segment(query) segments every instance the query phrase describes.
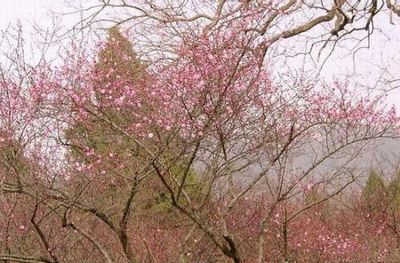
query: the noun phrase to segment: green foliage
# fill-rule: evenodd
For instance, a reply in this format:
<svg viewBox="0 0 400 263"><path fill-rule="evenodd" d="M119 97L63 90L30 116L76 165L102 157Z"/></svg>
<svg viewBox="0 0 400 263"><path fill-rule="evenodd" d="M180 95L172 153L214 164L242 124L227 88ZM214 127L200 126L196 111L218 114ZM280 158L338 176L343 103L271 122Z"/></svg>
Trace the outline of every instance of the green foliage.
<svg viewBox="0 0 400 263"><path fill-rule="evenodd" d="M319 214L320 218L320 220L325 221L329 220L330 216L331 217L334 210L334 204L331 199L325 200L324 199L328 196L329 196L329 194L325 188L324 188L320 185L314 185L310 190L305 193L304 200L304 205L307 206L311 206L311 213L315 213Z"/></svg>
<svg viewBox="0 0 400 263"><path fill-rule="evenodd" d="M114 128L103 120L93 116L83 122L72 125L66 132L65 136L70 144L70 157L72 162L89 163L95 161L85 154L85 149L93 150L97 156L102 156L101 168L106 174L99 176L103 179L101 192L96 197L95 204L99 207L105 208L114 207L118 209L124 206L124 201L129 194L130 185L128 183L148 160L138 152L136 143L130 138ZM103 50L99 53L98 62L95 66L96 70L101 73L102 83L109 83L115 81L117 76L132 84L138 81L146 74L145 70L146 66L142 61L138 60L130 42L120 31L116 26L109 30L108 39ZM138 192L134 198L136 212L150 214L155 213L169 214L172 210L171 200L169 194L156 175L151 173L141 181ZM203 191L198 177L193 170L189 170L186 176L183 189L190 199L200 198ZM102 109L113 123L121 127L134 121L131 109L121 109L117 111L111 108ZM184 160L180 163L173 165L170 169L171 181L181 182L185 172L188 161ZM113 181L122 176L129 180L121 180L117 183L107 183ZM181 195L180 202L184 205L188 204L185 197ZM97 100L101 101L104 95L99 92L96 96ZM152 147L151 142L145 142L148 147ZM122 163L124 168L118 168ZM114 158L107 158L112 154Z"/></svg>
<svg viewBox="0 0 400 263"><path fill-rule="evenodd" d="M137 55L134 51L130 42L120 31L118 27L114 27L109 30L109 36L104 48L99 54L98 62L95 66L97 70L101 72L101 75L105 84L114 80L118 77L133 82L139 80L144 73L145 67L143 63L137 59ZM122 149L132 149L133 145L126 136L122 136L103 121L93 117L84 123L78 123L74 125L66 131L66 137L74 144L87 147L94 150L99 154L106 154L112 152L117 153ZM117 125L121 125L132 121L130 112L126 112L122 109L118 112L111 109L103 109L111 120ZM100 100L103 95L99 93L95 95ZM79 158L77 154L73 153L75 158ZM79 149L73 148L74 152Z"/></svg>
<svg viewBox="0 0 400 263"><path fill-rule="evenodd" d="M388 202L388 193L383 179L380 174L373 170L371 170L368 179L364 188L362 191L361 199L363 204L372 212L381 212L386 209Z"/></svg>
<svg viewBox="0 0 400 263"><path fill-rule="evenodd" d="M390 208L393 215L397 218L400 216L400 171L398 171L396 175L390 183L388 187L389 209Z"/></svg>
<svg viewBox="0 0 400 263"><path fill-rule="evenodd" d="M97 174L91 184L96 186L91 189L85 189L88 194L86 198L96 197L90 202L106 211L121 211L124 206L131 189L131 183L139 167L138 163L142 161L139 156L131 157L136 154L137 147L132 139L115 129L108 123L102 119L95 116L89 116L85 121L73 123L64 133L69 146L69 158L72 163L78 162L94 166L92 173ZM135 84L145 73L145 65L137 57L130 42L120 31L116 26L108 31L108 38L103 48L98 55L98 61L95 67L100 79L100 83L95 83L96 88L99 84L101 89L105 88L118 79L123 79L126 84ZM116 110L112 106L101 109L113 123L121 127L133 122L132 112L127 109ZM83 185L87 179L87 175L76 172L73 177L76 185ZM97 92L96 100L106 99L107 93ZM117 89L113 95L118 96Z"/></svg>
<svg viewBox="0 0 400 263"><path fill-rule="evenodd" d="M145 64L140 61L137 57L137 55L134 51L131 43L121 32L118 27L114 27L108 30L109 35L106 44L104 48L99 54L99 60L96 66L96 69L102 72L113 72L107 79L108 81L113 80L119 76L125 80L129 80L134 81L138 79L144 74Z"/></svg>
<svg viewBox="0 0 400 263"><path fill-rule="evenodd" d="M193 169L190 169L185 177L184 184L182 188L190 199L191 200L199 200L204 192L203 185L200 181L198 176ZM172 206L171 199L168 192L164 191L160 191L155 198L147 203L146 208L158 213L168 213L172 211ZM185 172L187 163L176 165L170 169L171 175L174 177L175 181L181 183ZM188 203L184 196L182 194L179 201L180 205L187 205Z"/></svg>
<svg viewBox="0 0 400 263"><path fill-rule="evenodd" d="M306 192L304 200L305 205L309 205L314 203L322 199L323 197L323 195L320 190L316 187L311 187L313 188Z"/></svg>

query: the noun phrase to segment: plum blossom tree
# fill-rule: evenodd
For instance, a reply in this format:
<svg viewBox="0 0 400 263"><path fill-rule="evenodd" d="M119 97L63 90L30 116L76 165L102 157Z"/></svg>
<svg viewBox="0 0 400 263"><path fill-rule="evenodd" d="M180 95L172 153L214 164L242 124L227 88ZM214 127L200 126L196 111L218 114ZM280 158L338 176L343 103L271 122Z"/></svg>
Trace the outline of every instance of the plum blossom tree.
<svg viewBox="0 0 400 263"><path fill-rule="evenodd" d="M128 42L113 28L100 56L95 52L82 52L73 44L59 66L44 62L26 73L28 81L24 82L20 75L5 77L1 94L1 143L18 149L20 155L2 157L0 167L2 220L6 222L2 238L19 231L18 239L1 246L0 260L23 262L72 262L78 258L87 262L224 262L262 262L276 260L307 260L307 250L320 255L321 260L330 260L342 256L339 260L352 260L350 248L361 247L359 238L348 236L338 227L326 227L324 220L315 215L313 223L320 226L320 235L307 230L311 237L302 239L297 229L307 229L313 225L306 218L319 204L339 194L358 177L351 165L363 147L375 139L398 137L398 117L394 108L385 105L385 96L367 93L340 80L331 83L315 80L306 75L292 76L289 83L272 77L273 65L266 65L258 36L246 29L255 23L254 16L247 19L233 19L226 23L183 34L171 49L173 55L166 60L159 60L146 66L135 59ZM159 198L161 203L168 203L169 213L145 209L144 201L150 195ZM324 185L324 191L308 202L297 203L310 189ZM341 162L334 170L324 167L334 158ZM324 240L325 247L318 246L319 240ZM22 171L14 164L20 162Z"/></svg>
<svg viewBox="0 0 400 263"><path fill-rule="evenodd" d="M82 5L76 5L75 10L83 15L82 19L75 25L75 29L91 28L96 26L101 27L105 25L135 25L133 29L151 47L145 51L151 52L155 49L169 50L170 43L173 48L176 40L180 38L183 32L196 32L200 31L206 34L210 31L216 30L239 19L248 21L246 27L239 29L238 33L242 30L253 33L258 43L257 47L265 55L272 45L280 43L286 39L293 39L304 44L303 52L319 56L324 51L329 57L329 53L342 43L346 41L346 46L354 52L363 47L369 47L373 36L381 31L386 32L389 26L398 24L400 13L400 3L396 0L349 0L309 1L290 0L280 1L276 0L260 1L251 0L239 1L228 1L224 0L212 1L171 1L145 0L141 1L125 0L89 2ZM161 46L159 42L160 36L163 41ZM74 6L72 0L70 6ZM286 49L285 54L290 51Z"/></svg>

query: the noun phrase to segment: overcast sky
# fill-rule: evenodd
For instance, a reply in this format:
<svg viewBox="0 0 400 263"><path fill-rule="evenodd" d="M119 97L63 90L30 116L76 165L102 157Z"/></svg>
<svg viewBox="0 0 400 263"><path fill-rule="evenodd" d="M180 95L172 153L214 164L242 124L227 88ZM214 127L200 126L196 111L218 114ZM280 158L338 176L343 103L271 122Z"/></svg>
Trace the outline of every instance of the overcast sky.
<svg viewBox="0 0 400 263"><path fill-rule="evenodd" d="M56 2L61 2L58 0L0 0L0 26L3 27L10 23L14 23L19 19L23 20L26 23L31 22L35 19L40 18L44 18L48 14L48 10L52 9L56 4Z"/></svg>
<svg viewBox="0 0 400 263"><path fill-rule="evenodd" d="M382 21L385 26L384 31L386 32L386 36L381 35L373 38L371 50L364 50L357 56L356 61L357 65L356 72L352 72L353 65L351 56L347 56L342 52L336 52L323 69L322 75L326 77L339 76L343 74L355 73L359 82L365 81L366 84L374 83L378 78L381 71L378 67L389 66L389 70L394 74L399 74L400 70L400 19L397 19L397 25L391 25L386 21ZM57 10L63 13L64 0L0 0L0 29L5 28L9 23L14 24L20 19L24 27L24 30L29 32L31 24L35 22L44 27L51 26L52 22L50 10ZM395 103L400 109L400 90L391 93L389 97L390 103ZM74 20L73 16L63 20L63 23L73 24ZM293 60L289 63L296 65L299 61ZM80 0L76 0L78 4Z"/></svg>

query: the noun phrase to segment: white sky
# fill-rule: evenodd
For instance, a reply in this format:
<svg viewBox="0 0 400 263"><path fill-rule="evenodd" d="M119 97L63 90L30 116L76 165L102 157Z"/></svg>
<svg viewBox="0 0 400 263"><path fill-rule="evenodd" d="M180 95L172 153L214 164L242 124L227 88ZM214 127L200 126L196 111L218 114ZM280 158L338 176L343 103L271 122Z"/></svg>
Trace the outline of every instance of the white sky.
<svg viewBox="0 0 400 263"><path fill-rule="evenodd" d="M19 19L26 23L32 22L35 19L42 18L48 15L48 11L56 6L56 2L61 2L58 0L0 0L0 27L4 28L3 27L10 23L15 23Z"/></svg>
<svg viewBox="0 0 400 263"><path fill-rule="evenodd" d="M359 82L365 81L367 84L374 83L378 78L381 72L378 67L389 66L388 70L400 77L400 46L400 19L396 19L397 25L390 25L388 21L381 21L385 26L384 30L387 36L381 35L372 39L372 46L370 50L365 50L360 53L356 60L357 69L355 73ZM33 22L37 22L40 26L47 27L52 27L52 22L50 10L62 10L65 0L0 0L0 30L4 29L9 23L14 24L20 19L25 30L29 30ZM323 69L322 76L330 77L353 73L353 65L351 56L344 56L340 52L336 52ZM389 95L389 102L396 104L400 109L400 88ZM63 20L63 23L71 24L74 22L72 17ZM290 63L294 65L301 63L294 59Z"/></svg>

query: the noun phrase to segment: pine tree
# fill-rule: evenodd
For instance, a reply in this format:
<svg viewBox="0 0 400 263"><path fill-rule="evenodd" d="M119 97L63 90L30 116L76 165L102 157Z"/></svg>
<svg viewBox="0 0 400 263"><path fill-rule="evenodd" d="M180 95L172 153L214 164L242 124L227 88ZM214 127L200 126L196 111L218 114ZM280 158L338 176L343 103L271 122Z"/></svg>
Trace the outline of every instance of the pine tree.
<svg viewBox="0 0 400 263"><path fill-rule="evenodd" d="M106 78L109 82L118 76L126 80L134 81L140 78L144 74L145 64L138 59L136 54L133 49L132 45L128 39L122 34L118 27L114 27L109 29L107 41L104 48L100 51L99 55L99 59L95 69L102 72L110 72L112 69L110 76Z"/></svg>
<svg viewBox="0 0 400 263"><path fill-rule="evenodd" d="M388 193L384 181L381 176L375 170L371 170L365 186L362 192L361 198L363 205L367 208L370 213L380 213L385 212L388 204Z"/></svg>
<svg viewBox="0 0 400 263"><path fill-rule="evenodd" d="M388 225L391 230L392 230L396 237L397 247L400 247L400 224L399 226L400 218L400 171L397 171L394 178L393 178L388 187L388 201L389 205L388 214L389 215L388 220Z"/></svg>
<svg viewBox="0 0 400 263"><path fill-rule="evenodd" d="M86 156L85 149L90 149L98 155L105 156L101 164L102 169L99 173L99 177L103 179L98 186L103 188L100 195L95 195L97 206L121 211L125 201L130 192L131 186L128 182L132 181L142 165L147 163L146 156L142 156L134 141L102 120L95 117L91 117L83 123L76 123L65 133L70 144L79 147L72 147L70 154L71 162L91 163L93 160ZM118 27L110 28L107 41L98 56L98 61L94 68L99 77L100 82L96 84L100 90L96 94L96 99L100 104L103 100L107 100L108 92L99 92L108 86L107 84L123 80L125 84L134 85L147 75L145 63L139 61L128 39L122 35ZM167 197L167 193L157 176L149 176L140 182L142 188L140 192L135 194L135 200L143 209L135 207L136 213L150 209L155 212L168 211L172 208ZM111 106L102 108L103 112L117 125L122 127L135 121L131 109L121 109L117 110ZM199 195L202 190L194 171L189 171L184 189L192 195ZM173 176L179 181L183 173L182 164L176 164L171 170ZM113 156L111 159L106 157Z"/></svg>
<svg viewBox="0 0 400 263"><path fill-rule="evenodd" d="M321 220L325 220L329 218L333 209L333 205L328 198L328 200L324 200L329 194L326 190L319 185L313 185L310 190L305 192L304 201L304 206L311 206L311 209L308 211L315 214L313 215L319 215Z"/></svg>
<svg viewBox="0 0 400 263"><path fill-rule="evenodd" d="M88 198L95 197L91 202L108 212L121 211L130 192L132 182L138 170L140 156L132 158L135 153L136 143L102 119L91 115L84 121L74 123L66 132L65 136L70 146L69 158L71 163L82 163L86 165L94 164L97 169L91 172L96 174L91 183L92 190L87 188ZM114 27L108 30L108 37L103 48L98 55L98 60L94 67L94 72L97 76L96 82L92 83L96 92L95 98L103 113L108 118L116 125L123 126L128 123L132 123L132 111L123 108L118 110L111 104L101 104L109 98L111 88L114 97L123 95L124 90L119 90L116 82L121 81L126 85L133 85L141 79L146 70L145 64L138 59L129 40L122 34L118 27ZM74 175L77 184L82 184L86 175L78 173ZM96 161L101 161L101 164L96 164ZM92 191L99 192L93 195ZM116 217L120 215L115 212ZM93 153L92 156L88 151Z"/></svg>
<svg viewBox="0 0 400 263"><path fill-rule="evenodd" d="M398 171L396 175L390 183L388 187L388 193L390 205L394 210L399 210L398 212L400 212L400 171L399 173Z"/></svg>

